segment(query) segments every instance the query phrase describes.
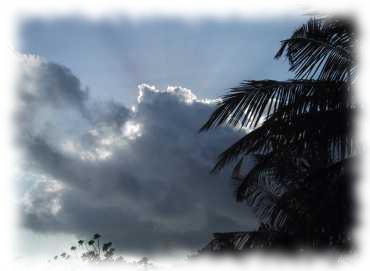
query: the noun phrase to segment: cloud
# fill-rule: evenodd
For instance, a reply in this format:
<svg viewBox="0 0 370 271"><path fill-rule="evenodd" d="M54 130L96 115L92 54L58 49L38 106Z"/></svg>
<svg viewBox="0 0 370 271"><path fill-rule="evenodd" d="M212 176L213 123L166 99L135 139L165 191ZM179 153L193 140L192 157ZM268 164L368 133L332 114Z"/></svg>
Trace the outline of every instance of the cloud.
<svg viewBox="0 0 370 271"><path fill-rule="evenodd" d="M88 95L87 89L82 87L80 81L67 68L34 58L21 60L22 73L18 86L20 101L17 114L17 139L24 154L20 193L20 207L23 227L42 233L51 232L72 233L79 237L98 232L114 242L119 250L134 252L161 252L171 249L198 249L208 242L212 232L247 230L257 226L254 217L246 206L234 202L228 170L218 176L208 174L218 153L239 137L241 133L226 128L204 134L198 134L199 128L213 110L213 102L199 100L191 90L181 87L169 87L163 91L144 84L138 86L138 100L134 110L114 101L97 101Z"/></svg>

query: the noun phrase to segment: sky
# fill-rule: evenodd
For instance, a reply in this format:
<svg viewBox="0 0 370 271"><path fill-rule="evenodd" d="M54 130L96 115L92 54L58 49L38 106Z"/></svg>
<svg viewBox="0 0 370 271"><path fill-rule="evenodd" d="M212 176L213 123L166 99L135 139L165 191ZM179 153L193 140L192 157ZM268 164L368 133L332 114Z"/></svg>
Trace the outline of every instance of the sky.
<svg viewBox="0 0 370 271"><path fill-rule="evenodd" d="M90 20L77 17L65 17L53 19L29 18L19 26L19 77L17 87L18 103L15 119L18 143L23 155L17 182L20 217L20 256L54 253L81 238L88 238L97 232L113 243L118 250L127 253L163 253L176 250L195 251L207 244L214 232L254 230L259 224L247 205L235 202L229 168L217 175L209 174L219 153L241 136L244 132L223 128L200 134L198 130L215 107L214 99L225 93L230 87L237 86L242 80L272 79L281 80L292 78L286 62L272 59L280 41L288 37L306 18L292 17L247 20L233 19L224 20L208 19L193 21L175 18L153 18L134 21L124 17L114 20Z"/></svg>

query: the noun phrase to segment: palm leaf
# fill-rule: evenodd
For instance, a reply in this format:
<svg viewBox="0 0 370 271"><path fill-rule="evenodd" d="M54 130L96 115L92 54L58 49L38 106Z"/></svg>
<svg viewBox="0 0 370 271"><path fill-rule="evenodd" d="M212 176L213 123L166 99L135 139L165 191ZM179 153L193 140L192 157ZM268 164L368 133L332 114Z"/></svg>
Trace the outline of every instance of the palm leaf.
<svg viewBox="0 0 370 271"><path fill-rule="evenodd" d="M278 152L288 146L294 146L302 156L313 151L317 145L333 159L338 159L343 158L351 153L351 144L347 144L352 140L351 127L351 122L353 113L353 109L340 109L338 110L313 112L295 115L284 115L285 112L281 113L277 112L264 122L262 126L257 128L243 137L219 155L218 160L212 171L214 173L221 169L226 165L236 159L241 155L247 155L253 153L257 153L266 154L272 151Z"/></svg>
<svg viewBox="0 0 370 271"><path fill-rule="evenodd" d="M315 78L322 80L335 80L339 81L346 80L350 78L353 62L353 58L351 53L353 48L353 28L350 22L345 20L331 20L323 18L319 19L313 18L296 30L290 38L282 41L281 46L274 58L280 58L284 53L288 59L291 66L290 70L296 72L296 78L300 79Z"/></svg>
<svg viewBox="0 0 370 271"><path fill-rule="evenodd" d="M356 111L350 95L352 74L356 68L352 55L354 35L352 24L345 20L322 18L318 19L314 18L295 31L291 37L283 41L275 58L286 56L291 66L290 70L295 72L295 80L279 81L271 80L245 81L220 99L215 110L206 123L202 126L201 131L220 126L230 126L236 128L250 128L249 132L222 153L212 171L215 172L239 158L232 175L235 182L235 194L237 201L245 201L254 209L258 218L272 230L283 232L312 247L341 246L348 243L348 226L351 220L350 176L347 169L347 162L353 155L352 119ZM244 158L251 155L256 156L256 162L252 168L244 177L241 173ZM271 240L267 240L267 247Z"/></svg>
<svg viewBox="0 0 370 271"><path fill-rule="evenodd" d="M341 92L345 93L346 88L344 82L337 82L310 80L296 80L280 81L270 80L252 81L245 81L238 87L234 88L217 103L217 107L208 120L199 131L204 131L222 125L238 127L246 127L255 128L264 116L273 114L284 106L296 103L298 99L302 99L302 97L311 96L318 98L319 92L326 93L330 96L326 100L330 102L329 98L335 96L342 97Z"/></svg>
<svg viewBox="0 0 370 271"><path fill-rule="evenodd" d="M305 226L298 222L298 227L306 227L306 231L310 232L310 234L322 234L322 229L330 230L332 235L346 232L353 221L351 215L353 211L352 193L351 189L352 185L350 181L354 178L351 177L351 166L355 158L348 158L332 164L332 165L318 169L305 178L301 185L295 189L291 189L280 198L279 205L289 207L285 209L290 213L289 217L298 221L304 221ZM300 204L292 206L290 202L296 202ZM288 227L292 227L291 223ZM339 240L342 238L336 238Z"/></svg>
<svg viewBox="0 0 370 271"><path fill-rule="evenodd" d="M258 155L256 160L258 160L254 166L247 175L242 178L234 178L236 187L235 191L236 201L242 201L247 198L245 194L246 190L252 185L259 186L272 186L271 193L277 196L281 194L281 190L283 185L279 184L280 185L274 185L273 183L276 172L276 168L272 160L272 155ZM241 167L240 161L237 166Z"/></svg>

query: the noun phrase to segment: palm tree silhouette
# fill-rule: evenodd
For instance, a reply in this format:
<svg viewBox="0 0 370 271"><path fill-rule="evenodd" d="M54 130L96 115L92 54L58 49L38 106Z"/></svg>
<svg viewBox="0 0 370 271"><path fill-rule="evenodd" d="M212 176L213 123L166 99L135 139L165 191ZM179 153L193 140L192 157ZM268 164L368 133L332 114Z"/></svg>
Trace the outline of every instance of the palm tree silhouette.
<svg viewBox="0 0 370 271"><path fill-rule="evenodd" d="M287 81L263 80L246 80L222 97L215 110L200 131L222 126L249 129L248 133L221 153L212 172L215 173L231 163L235 164L232 176L236 186L235 193L237 201L244 201L253 207L261 223L260 229L253 233L249 233L248 241L241 247L246 249L252 247L298 247L346 249L350 247L350 228L353 223L352 174L350 169L356 153L352 129L352 120L356 107L351 98L352 80L356 67L353 56L354 38L354 30L350 21L342 18L314 17L294 32L290 38L283 40L275 58L287 57L291 71L295 73L295 78ZM254 166L247 174L243 173L243 159L253 157Z"/></svg>

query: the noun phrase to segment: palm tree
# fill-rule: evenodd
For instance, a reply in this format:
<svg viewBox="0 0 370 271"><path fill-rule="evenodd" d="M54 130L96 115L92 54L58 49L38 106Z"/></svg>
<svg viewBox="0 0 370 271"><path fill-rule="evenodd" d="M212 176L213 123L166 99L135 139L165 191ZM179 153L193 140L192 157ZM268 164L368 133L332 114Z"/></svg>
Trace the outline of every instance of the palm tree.
<svg viewBox="0 0 370 271"><path fill-rule="evenodd" d="M244 81L220 99L215 110L200 131L222 126L229 126L237 129L244 128L250 130L243 137L221 153L212 172L216 173L230 163L235 163L232 176L236 185L235 193L237 201L244 201L253 207L263 226L263 230L288 236L295 244L312 248L331 247L340 249L349 247L350 229L353 220L352 183L351 165L355 156L352 121L356 108L351 98L352 86L352 79L355 69L353 54L354 38L353 26L348 20L334 18L320 17L311 19L295 31L290 38L283 40L275 58L287 57L291 71L295 73L295 78L287 81L263 80L258 81L252 80ZM255 165L247 174L242 174L243 159L253 157ZM266 242L265 247L274 246L273 242Z"/></svg>

